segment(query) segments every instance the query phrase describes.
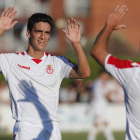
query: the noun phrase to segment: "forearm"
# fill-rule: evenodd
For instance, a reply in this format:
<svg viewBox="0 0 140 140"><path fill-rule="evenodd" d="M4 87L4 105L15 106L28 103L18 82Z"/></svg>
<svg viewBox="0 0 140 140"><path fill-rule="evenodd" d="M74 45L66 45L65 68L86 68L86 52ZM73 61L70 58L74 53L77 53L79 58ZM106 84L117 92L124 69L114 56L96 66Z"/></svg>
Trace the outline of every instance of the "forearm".
<svg viewBox="0 0 140 140"><path fill-rule="evenodd" d="M77 70L78 75L82 78L86 78L90 76L90 72L91 73L89 64L85 54L82 48L81 43L76 43L74 44L73 42L73 45L75 49L77 57L78 67L78 72Z"/></svg>
<svg viewBox="0 0 140 140"><path fill-rule="evenodd" d="M112 32L112 28L108 26L104 27L98 35L93 46L93 48L91 54L93 52L94 55L94 52L101 52L105 51L103 52L107 51L107 46L108 40Z"/></svg>
<svg viewBox="0 0 140 140"><path fill-rule="evenodd" d="M92 49L91 52L91 56L95 58L103 67L104 65L104 61L108 53L107 50L107 46L109 38L113 30L112 29L110 26L105 26L98 35L96 39Z"/></svg>
<svg viewBox="0 0 140 140"><path fill-rule="evenodd" d="M0 28L0 37L5 31L5 30Z"/></svg>

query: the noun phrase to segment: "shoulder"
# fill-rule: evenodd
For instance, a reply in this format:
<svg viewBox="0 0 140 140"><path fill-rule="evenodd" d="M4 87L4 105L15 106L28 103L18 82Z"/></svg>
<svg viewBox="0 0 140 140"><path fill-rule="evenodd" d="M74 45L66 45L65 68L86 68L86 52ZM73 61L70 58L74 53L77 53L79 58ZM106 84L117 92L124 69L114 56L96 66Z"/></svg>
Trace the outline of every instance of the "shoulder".
<svg viewBox="0 0 140 140"><path fill-rule="evenodd" d="M106 65L110 65L120 69L124 69L128 68L139 67L140 66L140 62L134 62L128 59L127 60L123 60L115 57L116 56L110 55L108 55L106 59Z"/></svg>
<svg viewBox="0 0 140 140"><path fill-rule="evenodd" d="M20 56L20 55L24 56L25 54L25 52L17 52L19 53L15 53L15 55Z"/></svg>
<svg viewBox="0 0 140 140"><path fill-rule="evenodd" d="M53 55L45 52L46 55L50 58L55 59L53 60L57 61L70 62L70 60L63 56L58 55L57 57L57 55Z"/></svg>
<svg viewBox="0 0 140 140"><path fill-rule="evenodd" d="M48 56L54 57L56 55L53 55L49 53L45 52L45 55Z"/></svg>
<svg viewBox="0 0 140 140"><path fill-rule="evenodd" d="M0 53L0 57L12 58L13 57L17 55L16 53Z"/></svg>
<svg viewBox="0 0 140 140"><path fill-rule="evenodd" d="M61 59L59 60L65 63L70 63L74 65L77 65L70 60L64 56L57 56L58 59Z"/></svg>

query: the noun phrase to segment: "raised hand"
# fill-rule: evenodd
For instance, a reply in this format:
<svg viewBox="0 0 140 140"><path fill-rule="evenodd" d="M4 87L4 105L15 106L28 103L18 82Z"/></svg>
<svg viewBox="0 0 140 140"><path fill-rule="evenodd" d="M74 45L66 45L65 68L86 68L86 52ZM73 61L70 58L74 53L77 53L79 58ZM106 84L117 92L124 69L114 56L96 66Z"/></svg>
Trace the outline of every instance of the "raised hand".
<svg viewBox="0 0 140 140"><path fill-rule="evenodd" d="M128 10L127 5L123 5L121 6L117 6L112 13L108 16L105 26L109 26L113 29L111 30L117 30L121 28L126 28L126 26L124 25L119 25L119 23L122 19Z"/></svg>
<svg viewBox="0 0 140 140"><path fill-rule="evenodd" d="M64 28L63 31L64 32L66 37L70 42L74 44L75 43L80 43L81 39L81 34L79 21L77 24L76 19L70 18L72 19L67 21L67 25L68 33Z"/></svg>
<svg viewBox="0 0 140 140"><path fill-rule="evenodd" d="M6 9L5 8L1 16L0 17L0 35L6 31L12 29L13 27L18 21L14 21L13 23L13 20L17 12L16 10L14 11L15 8L13 7L9 7L8 10Z"/></svg>

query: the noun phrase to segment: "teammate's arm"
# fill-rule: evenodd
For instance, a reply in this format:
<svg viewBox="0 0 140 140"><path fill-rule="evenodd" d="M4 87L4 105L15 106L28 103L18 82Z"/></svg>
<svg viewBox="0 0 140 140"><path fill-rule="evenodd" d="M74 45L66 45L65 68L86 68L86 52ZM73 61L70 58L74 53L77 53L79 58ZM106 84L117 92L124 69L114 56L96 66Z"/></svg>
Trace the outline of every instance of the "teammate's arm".
<svg viewBox="0 0 140 140"><path fill-rule="evenodd" d="M72 19L67 21L67 25L68 33L64 28L63 31L64 32L66 37L72 44L76 52L77 56L78 65L76 66L74 66L69 75L69 78L75 79L78 78L82 78L82 79L90 76L90 67L84 52L81 45L81 39L80 24L76 22L76 20L72 18L70 18Z"/></svg>
<svg viewBox="0 0 140 140"><path fill-rule="evenodd" d="M126 26L124 25L118 25L118 24L122 19L128 10L127 6L125 5L121 5L123 6L117 6L114 10L108 17L106 21L105 26L98 35L96 39L92 49L91 52L91 56L97 60L101 65L102 66L104 67L105 63L105 59L108 54L107 50L107 46L108 40L113 30L117 30L121 28L126 28Z"/></svg>
<svg viewBox="0 0 140 140"><path fill-rule="evenodd" d="M9 7L8 10L6 9L5 8L0 17L0 36L6 31L12 29L14 26L18 21L13 21L14 18L17 12L16 10L14 11L15 8L13 7Z"/></svg>

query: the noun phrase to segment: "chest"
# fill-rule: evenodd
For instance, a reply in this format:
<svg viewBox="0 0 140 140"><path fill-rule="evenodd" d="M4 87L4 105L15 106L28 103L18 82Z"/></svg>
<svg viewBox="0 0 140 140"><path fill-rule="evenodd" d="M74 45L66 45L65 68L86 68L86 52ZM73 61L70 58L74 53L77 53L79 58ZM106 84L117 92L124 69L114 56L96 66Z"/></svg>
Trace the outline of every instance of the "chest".
<svg viewBox="0 0 140 140"><path fill-rule="evenodd" d="M8 77L10 77L16 81L16 82L25 81L28 83L31 82L35 84L36 85L40 84L45 86L50 85L54 85L57 80L58 82L60 75L60 67L52 60L47 60L41 61L41 62L37 64L37 63L31 60L24 58L18 58L16 61L15 59L11 65L10 76Z"/></svg>

